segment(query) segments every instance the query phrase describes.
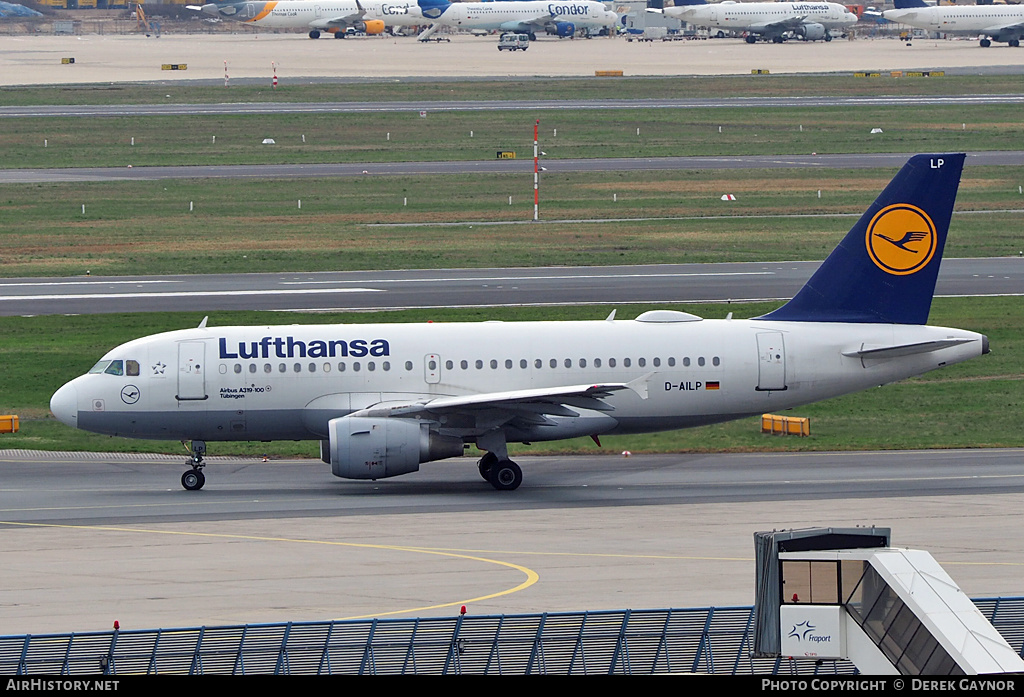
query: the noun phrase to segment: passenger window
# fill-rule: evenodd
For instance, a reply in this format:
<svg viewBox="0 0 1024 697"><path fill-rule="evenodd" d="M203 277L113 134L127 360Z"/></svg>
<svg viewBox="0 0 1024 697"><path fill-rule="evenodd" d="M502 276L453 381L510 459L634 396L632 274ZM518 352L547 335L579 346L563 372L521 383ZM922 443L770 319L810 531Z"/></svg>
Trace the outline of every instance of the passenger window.
<svg viewBox="0 0 1024 697"><path fill-rule="evenodd" d="M616 359L611 357L608 361L609 367L613 368L616 367Z"/></svg>
<svg viewBox="0 0 1024 697"><path fill-rule="evenodd" d="M579 358L579 365L581 368L585 368L587 366L587 362L585 358L581 358L580 360Z"/></svg>
<svg viewBox="0 0 1024 697"><path fill-rule="evenodd" d="M405 369L410 372L413 368L413 363L410 361L406 361L405 364Z"/></svg>
<svg viewBox="0 0 1024 697"><path fill-rule="evenodd" d="M498 365L498 364L497 360L493 359L491 359L489 364L491 369L497 369Z"/></svg>
<svg viewBox="0 0 1024 697"><path fill-rule="evenodd" d="M461 360L460 364L460 368L463 370L467 370L468 368L468 361L466 360Z"/></svg>
<svg viewBox="0 0 1024 697"><path fill-rule="evenodd" d="M256 364L249 364L249 372L252 373L256 373L257 369L257 368Z"/></svg>
<svg viewBox="0 0 1024 697"><path fill-rule="evenodd" d="M623 361L623 366L626 367L630 367L631 365L631 359L629 358L624 358Z"/></svg>
<svg viewBox="0 0 1024 697"><path fill-rule="evenodd" d="M653 366L656 367L660 367L661 363L661 361L660 357L657 357L653 358Z"/></svg>
<svg viewBox="0 0 1024 697"><path fill-rule="evenodd" d="M535 368L539 369L542 368L543 364L541 359L535 359Z"/></svg>
<svg viewBox="0 0 1024 697"><path fill-rule="evenodd" d="M239 375L242 371L241 364L235 364L234 367L234 372Z"/></svg>
<svg viewBox="0 0 1024 697"><path fill-rule="evenodd" d="M525 369L528 367L528 363L526 359L521 359L520 362L520 367L521 369Z"/></svg>
<svg viewBox="0 0 1024 697"><path fill-rule="evenodd" d="M272 372L272 368L271 364L267 363L269 364L264 364L264 372L268 374Z"/></svg>
<svg viewBox="0 0 1024 697"><path fill-rule="evenodd" d="M601 359L599 358L595 358L594 361L594 365L596 368L600 368L602 364Z"/></svg>
<svg viewBox="0 0 1024 697"><path fill-rule="evenodd" d="M557 368L557 359L551 358L549 364L551 369Z"/></svg>
<svg viewBox="0 0 1024 697"><path fill-rule="evenodd" d="M513 363L511 359L506 359L505 362L505 367L506 369L510 369L513 367Z"/></svg>
<svg viewBox="0 0 1024 697"><path fill-rule="evenodd" d="M344 362L339 362L338 365L338 371L341 372L345 372L346 368L346 363ZM407 363L407 369L411 369L411 363Z"/></svg>
<svg viewBox="0 0 1024 697"><path fill-rule="evenodd" d="M669 367L673 367L676 365L676 361L675 357L669 357L668 360L668 365Z"/></svg>
<svg viewBox="0 0 1024 697"><path fill-rule="evenodd" d="M391 366L389 361L384 361L382 364L382 369L385 371L390 371Z"/></svg>
<svg viewBox="0 0 1024 697"><path fill-rule="evenodd" d="M637 362L639 367L645 367L646 363L646 359L641 357L640 359L639 357Z"/></svg>
<svg viewBox="0 0 1024 697"><path fill-rule="evenodd" d="M134 360L126 360L126 374L129 376L140 376L140 369L139 362Z"/></svg>

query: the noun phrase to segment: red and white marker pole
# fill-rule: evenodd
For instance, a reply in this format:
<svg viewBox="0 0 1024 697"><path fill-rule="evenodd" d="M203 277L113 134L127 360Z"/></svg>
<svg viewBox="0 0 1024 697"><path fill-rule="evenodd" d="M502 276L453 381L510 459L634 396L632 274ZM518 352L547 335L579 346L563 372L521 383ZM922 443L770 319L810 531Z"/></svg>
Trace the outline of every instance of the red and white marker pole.
<svg viewBox="0 0 1024 697"><path fill-rule="evenodd" d="M227 62L225 59L224 64L224 86L227 87L229 86L229 79Z"/></svg>
<svg viewBox="0 0 1024 697"><path fill-rule="evenodd" d="M276 89L278 85L278 78L276 74L276 63L272 62L273 77L272 84L273 89Z"/></svg>
<svg viewBox="0 0 1024 697"><path fill-rule="evenodd" d="M539 220L539 174L538 141L539 119L535 121L534 138L534 221Z"/></svg>

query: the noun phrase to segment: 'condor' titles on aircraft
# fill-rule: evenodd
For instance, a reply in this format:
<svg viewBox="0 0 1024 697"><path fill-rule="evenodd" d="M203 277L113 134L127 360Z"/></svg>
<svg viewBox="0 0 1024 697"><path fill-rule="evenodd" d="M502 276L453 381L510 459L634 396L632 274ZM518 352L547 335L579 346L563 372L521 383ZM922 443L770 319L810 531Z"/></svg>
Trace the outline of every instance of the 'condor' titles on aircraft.
<svg viewBox="0 0 1024 697"><path fill-rule="evenodd" d="M594 0L511 0L499 2L463 2L451 3L446 0L417 0L422 16L440 26L468 29L496 30L526 34L534 41L538 32L544 31L562 37L573 37L578 29L588 30L594 28L613 27L619 18L602 3Z"/></svg>
<svg viewBox="0 0 1024 697"><path fill-rule="evenodd" d="M980 46L988 48L992 41L1005 42L1011 47L1019 47L1024 30L1024 5L972 5L929 6L922 0L895 0L895 9L883 11L882 15L886 20L941 33L981 35Z"/></svg>
<svg viewBox="0 0 1024 697"><path fill-rule="evenodd" d="M675 310L648 311L631 320L516 322L331 325L263 327L199 327L140 338L112 349L87 373L62 386L51 398L51 410L63 424L115 436L191 441L191 466L181 478L186 489L202 488L206 441L319 439L322 457L338 477L372 480L416 472L422 463L460 455L473 444L486 453L477 463L480 475L498 489L516 489L522 481L522 469L508 457L507 444L667 430L720 422L799 406L914 376L988 353L988 337L971 331L926 325L965 155L941 154L912 157L793 299L773 312L751 319L708 320Z"/></svg>
<svg viewBox="0 0 1024 697"><path fill-rule="evenodd" d="M319 38L322 32L332 33L337 38L345 38L348 29L369 34L382 34L387 26L407 26L424 24L424 20L415 0L279 0L275 1L221 2L187 6L190 10L201 11L219 18L243 22L270 28L291 28L310 27L309 36L314 39Z"/></svg>
<svg viewBox="0 0 1024 697"><path fill-rule="evenodd" d="M660 13L696 25L748 33L746 39L747 43L755 43L758 35L775 43L782 43L790 35L806 40L818 40L831 41L833 31L851 27L858 21L857 16L842 5L834 2L736 2L729 0L709 5L705 0L676 0L675 6L662 9L648 8L647 12Z"/></svg>

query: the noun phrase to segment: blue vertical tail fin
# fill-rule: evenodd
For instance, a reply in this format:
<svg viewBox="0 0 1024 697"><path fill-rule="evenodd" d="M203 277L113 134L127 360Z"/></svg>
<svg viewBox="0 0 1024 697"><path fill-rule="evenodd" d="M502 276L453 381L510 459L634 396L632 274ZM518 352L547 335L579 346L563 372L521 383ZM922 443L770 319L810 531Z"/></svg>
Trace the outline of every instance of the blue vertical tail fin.
<svg viewBox="0 0 1024 697"><path fill-rule="evenodd" d="M446 0L418 0L418 5L424 17L431 19L436 19L452 4Z"/></svg>
<svg viewBox="0 0 1024 697"><path fill-rule="evenodd" d="M923 0L894 0L895 8L898 9L924 8L930 6Z"/></svg>
<svg viewBox="0 0 1024 697"><path fill-rule="evenodd" d="M757 319L791 321L926 324L965 156L961 154L916 155L908 161L794 298L782 307Z"/></svg>

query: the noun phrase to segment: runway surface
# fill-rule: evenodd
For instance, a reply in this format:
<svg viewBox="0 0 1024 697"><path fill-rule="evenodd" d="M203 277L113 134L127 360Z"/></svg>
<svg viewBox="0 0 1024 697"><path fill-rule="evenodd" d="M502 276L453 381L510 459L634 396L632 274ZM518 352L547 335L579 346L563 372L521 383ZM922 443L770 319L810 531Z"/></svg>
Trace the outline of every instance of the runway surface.
<svg viewBox="0 0 1024 697"><path fill-rule="evenodd" d="M468 269L262 274L0 279L0 316L121 312L127 307L139 312L176 311L185 306L194 311L255 310L364 310L504 306L591 305L612 306L619 303L659 303L779 300L791 298L821 262L802 262L699 264L637 266ZM1024 258L944 259L936 290L938 296L1024 295Z"/></svg>
<svg viewBox="0 0 1024 697"><path fill-rule="evenodd" d="M124 628L381 616L452 615L465 603L473 614L751 604L754 584L753 532L766 529L864 525L892 526L895 545L928 549L970 596L1021 595L1024 539L1010 532L1024 524L1024 450L961 451L523 458L524 484L516 492L496 492L478 476L472 459L431 463L418 473L379 482L354 482L332 478L328 466L316 461L263 462L211 458L206 489L186 493L177 483L185 458L130 456L24 456L0 452L0 517L5 543L0 551L0 634L104 630L117 618Z"/></svg>

